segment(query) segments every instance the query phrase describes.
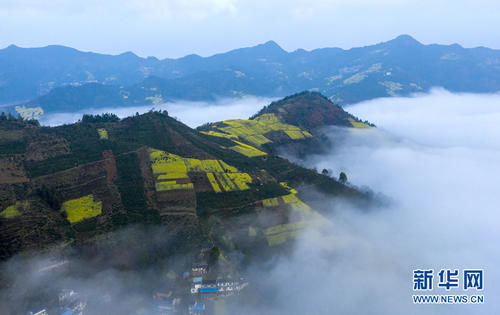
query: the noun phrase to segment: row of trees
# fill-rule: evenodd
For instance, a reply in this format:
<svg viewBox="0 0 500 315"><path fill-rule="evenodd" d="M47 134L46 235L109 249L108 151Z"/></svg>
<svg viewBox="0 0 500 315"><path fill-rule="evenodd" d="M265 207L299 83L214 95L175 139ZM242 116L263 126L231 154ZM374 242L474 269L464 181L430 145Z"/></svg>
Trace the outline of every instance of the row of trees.
<svg viewBox="0 0 500 315"><path fill-rule="evenodd" d="M10 113L8 113L2 112L0 115L0 122L4 122L8 121L12 122L16 121L37 126L39 126L39 124L38 120L32 119L25 119L20 115L15 116Z"/></svg>
<svg viewBox="0 0 500 315"><path fill-rule="evenodd" d="M84 114L81 120L82 122L91 123L115 122L116 122L120 120L120 119L116 114L110 113L105 113L103 114L98 114L94 115L90 114Z"/></svg>

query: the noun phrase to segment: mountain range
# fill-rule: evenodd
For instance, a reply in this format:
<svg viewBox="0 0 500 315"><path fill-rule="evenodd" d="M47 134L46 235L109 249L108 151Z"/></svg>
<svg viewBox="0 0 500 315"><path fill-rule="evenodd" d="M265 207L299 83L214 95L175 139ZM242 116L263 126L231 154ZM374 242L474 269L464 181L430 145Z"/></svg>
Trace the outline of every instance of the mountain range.
<svg viewBox="0 0 500 315"><path fill-rule="evenodd" d="M500 88L500 51L482 47L464 48L457 44L449 45L424 45L408 35L402 35L392 40L374 45L346 50L338 48L325 48L308 51L300 49L292 52L285 51L273 41L252 47L238 49L208 57L192 55L177 59L141 58L130 52L114 56L81 51L61 46L51 46L40 48L24 48L10 46L0 51L0 104L9 104L8 110L19 104L18 111L28 117L32 117L34 108L45 113L83 110L88 108L115 107L154 104L178 100L213 100L220 97L241 97L249 95L281 97L305 90L318 91L336 103L344 105L374 98L401 95L427 91L432 87L439 86L455 92L497 92Z"/></svg>

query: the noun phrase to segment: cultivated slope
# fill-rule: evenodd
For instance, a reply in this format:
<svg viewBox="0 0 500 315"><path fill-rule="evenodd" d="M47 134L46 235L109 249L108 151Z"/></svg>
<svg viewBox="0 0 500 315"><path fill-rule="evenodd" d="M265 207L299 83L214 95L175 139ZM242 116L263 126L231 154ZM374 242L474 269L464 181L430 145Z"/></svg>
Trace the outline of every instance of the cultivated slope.
<svg viewBox="0 0 500 315"><path fill-rule="evenodd" d="M323 221L320 208L313 210L302 201L302 190L296 191L296 187L315 188L325 193L356 199L365 199L363 194L328 177L292 164L288 161L255 148L260 154L245 154L246 150L252 150L248 144L234 142L232 138L216 137L198 132L169 117L166 112L152 112L120 120L111 117L87 117L83 122L54 128L40 127L18 120L0 119L0 256L5 258L24 250L44 248L54 244L65 244L76 248L97 242L99 236L130 224L167 225L171 238L162 252L175 254L195 248L202 242L211 242L223 250L231 247L242 230L249 231L238 244L248 250L283 244L307 224ZM292 135L307 134L300 127L292 126Z"/></svg>
<svg viewBox="0 0 500 315"><path fill-rule="evenodd" d="M324 96L316 92L305 91L272 103L261 110L249 119L233 119L220 122L206 124L198 128L202 133L216 137L230 140L234 143L231 149L251 157L275 152L278 147L285 145L299 154L315 153L319 152L328 144L326 140L320 140L321 128L327 126L335 126L355 128L369 128L374 126L368 122L363 122L333 103Z"/></svg>

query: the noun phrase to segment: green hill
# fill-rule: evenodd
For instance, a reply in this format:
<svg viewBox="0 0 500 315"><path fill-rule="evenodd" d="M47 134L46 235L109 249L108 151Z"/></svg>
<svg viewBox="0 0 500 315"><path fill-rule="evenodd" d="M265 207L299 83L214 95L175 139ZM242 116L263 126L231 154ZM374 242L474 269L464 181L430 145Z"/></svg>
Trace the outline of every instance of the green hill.
<svg viewBox="0 0 500 315"><path fill-rule="evenodd" d="M166 112L150 112L120 120L112 115L95 117L87 116L79 123L50 128L4 117L0 118L0 258L6 258L22 251L43 249L57 244L77 248L98 242L100 236L128 225L160 225L169 227L171 241L165 252L175 254L197 248L203 241L215 244L223 251L235 246L243 247L246 252L261 251L263 247L281 246L307 225L325 221L321 214L324 209L311 209L304 198L303 189L313 188L326 194L367 201L368 196L329 177L293 164L262 148L258 149L248 144L249 140L245 137L238 145L232 137L217 137L194 130L170 117ZM283 132L294 137L313 137L308 131L279 121L271 121ZM241 239L241 228L252 231ZM246 150L257 150L260 154L241 154ZM233 225L236 218L240 220L237 228ZM264 132L263 137L277 139ZM266 111L276 107L272 104Z"/></svg>
<svg viewBox="0 0 500 315"><path fill-rule="evenodd" d="M355 128L369 128L375 126L367 121L363 122L333 103L320 93L306 91L285 98L270 104L248 119L234 119L211 123L198 127L201 132L208 135L232 141L234 143L229 148L249 157L266 155L266 152L274 153L276 149L285 145L296 153L302 155L319 152L329 144L326 139L320 140L322 127L329 126L335 126Z"/></svg>

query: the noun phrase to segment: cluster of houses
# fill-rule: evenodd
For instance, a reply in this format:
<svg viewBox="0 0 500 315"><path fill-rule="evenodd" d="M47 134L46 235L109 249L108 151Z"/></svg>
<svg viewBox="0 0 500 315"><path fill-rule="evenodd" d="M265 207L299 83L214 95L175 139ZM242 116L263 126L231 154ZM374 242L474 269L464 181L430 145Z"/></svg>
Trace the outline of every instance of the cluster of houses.
<svg viewBox="0 0 500 315"><path fill-rule="evenodd" d="M78 293L73 290L62 290L58 297L58 304L57 309L59 309L59 314L64 315L83 315L87 305L87 302L82 299ZM28 312L27 315L49 315L47 309L43 309L38 311L33 312L33 311Z"/></svg>
<svg viewBox="0 0 500 315"><path fill-rule="evenodd" d="M201 247L197 262L193 264L188 279L191 279L191 288L190 286L191 299L195 301L188 306L189 314L197 315L204 314L208 306L213 304L213 302L221 298L240 293L249 284L243 278L239 278L239 280L229 279L230 278L211 280L217 277L212 270L209 270L209 259L213 246L211 245L206 245ZM222 270L226 274L232 274L231 270ZM219 272L221 271L221 267L224 269L224 265L219 267Z"/></svg>
<svg viewBox="0 0 500 315"><path fill-rule="evenodd" d="M176 314L179 310L181 302L181 299L177 297L174 297L172 291L167 292L169 293L165 293L157 292L153 297L153 298L156 302L157 310L159 315L161 315Z"/></svg>
<svg viewBox="0 0 500 315"><path fill-rule="evenodd" d="M229 276L224 279L210 280L217 277L217 273L221 271L220 268L216 270L209 269L209 263L210 253L212 246L207 245L200 248L200 253L197 258L197 262L192 264L190 270L183 273L183 277L176 280L175 290L159 292L155 292L152 296L153 302L149 314L157 314L161 315L180 314L200 315L212 312L214 305L219 303L222 298L240 293L248 284L243 278L230 279L233 272L222 269L222 273ZM58 297L58 304L57 308L60 315L84 315L87 303L78 293L73 290L62 290ZM47 309L43 309L35 312L29 312L28 315L48 315ZM111 296L102 296L103 301L106 303L111 303ZM169 279L177 279L174 271Z"/></svg>
<svg viewBox="0 0 500 315"><path fill-rule="evenodd" d="M214 294L218 296L227 296L232 295L239 292L245 288L248 284L248 282L244 282L242 278L240 281L235 281L230 279L216 280L204 280L197 278L196 281L193 278L193 284L191 288L191 294Z"/></svg>
<svg viewBox="0 0 500 315"><path fill-rule="evenodd" d="M87 305L86 301L82 300L78 293L73 290L63 290L59 295L59 307L66 309L61 315L82 315Z"/></svg>

